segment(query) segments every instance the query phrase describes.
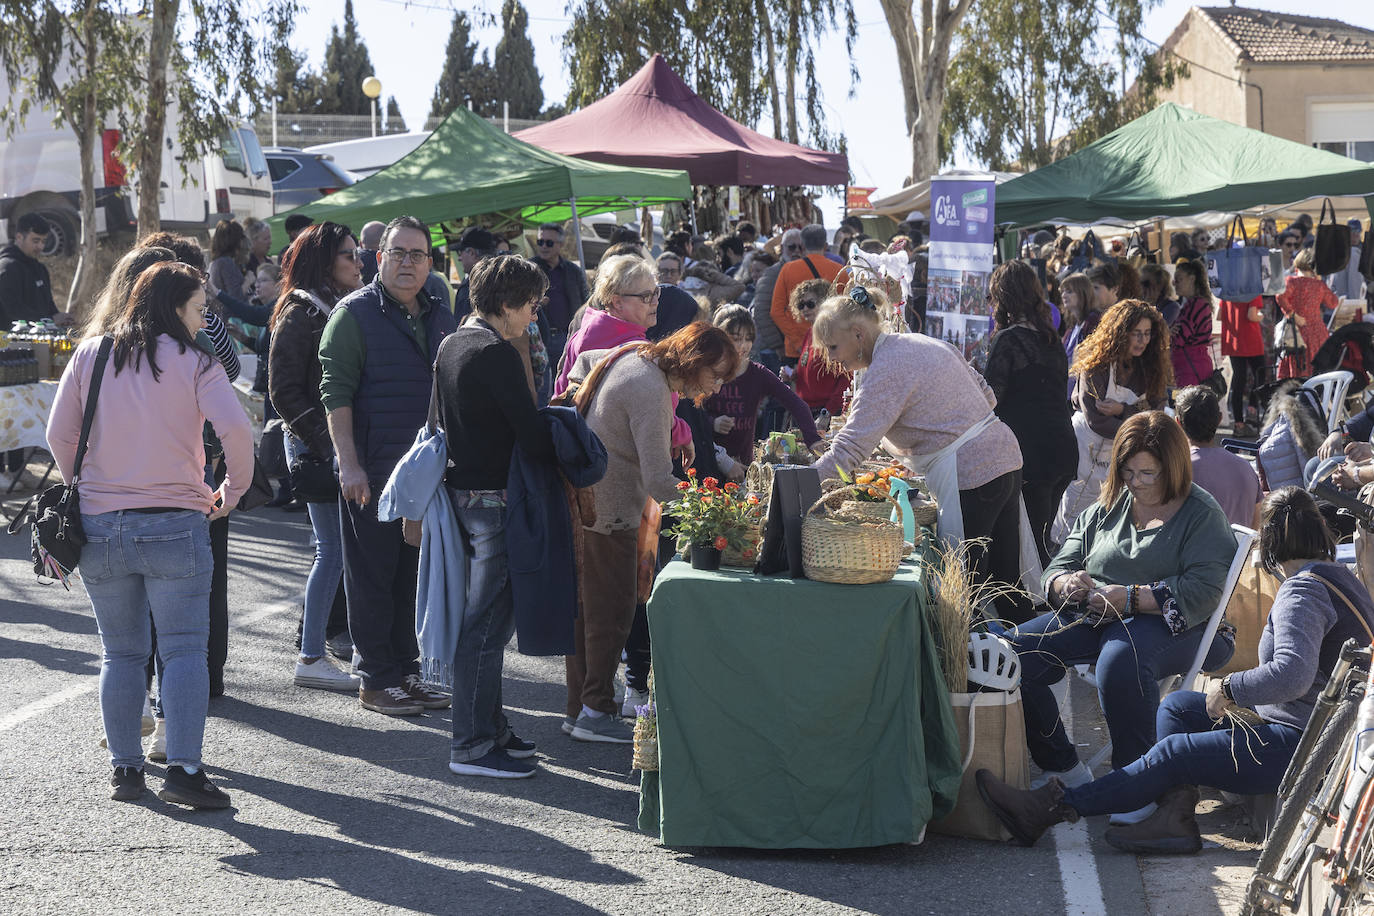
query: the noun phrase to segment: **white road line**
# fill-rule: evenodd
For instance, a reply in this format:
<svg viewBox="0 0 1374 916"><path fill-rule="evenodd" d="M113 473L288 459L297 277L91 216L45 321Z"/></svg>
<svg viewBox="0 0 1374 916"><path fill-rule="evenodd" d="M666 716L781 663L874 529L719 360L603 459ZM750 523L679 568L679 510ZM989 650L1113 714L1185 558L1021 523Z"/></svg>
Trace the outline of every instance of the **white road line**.
<svg viewBox="0 0 1374 916"><path fill-rule="evenodd" d="M1052 832L1056 847L1056 857L1068 916L1105 916L1106 910L1099 876L1085 820L1081 819L1075 824L1059 824ZM1072 684L1069 684L1060 713L1066 723L1073 723L1072 706ZM1066 678L1074 677L1070 673Z"/></svg>
<svg viewBox="0 0 1374 916"><path fill-rule="evenodd" d="M96 675L0 716L0 733L5 732L61 705L96 690L100 680ZM239 627L248 626L273 615L300 607L300 597L286 601L268 605L249 614L238 617L232 624Z"/></svg>

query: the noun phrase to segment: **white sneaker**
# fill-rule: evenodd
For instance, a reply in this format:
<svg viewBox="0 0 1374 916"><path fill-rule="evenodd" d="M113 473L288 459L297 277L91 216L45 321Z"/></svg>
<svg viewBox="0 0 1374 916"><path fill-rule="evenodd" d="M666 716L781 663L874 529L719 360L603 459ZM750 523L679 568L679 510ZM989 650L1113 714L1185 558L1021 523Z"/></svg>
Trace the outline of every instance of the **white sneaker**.
<svg viewBox="0 0 1374 916"><path fill-rule="evenodd" d="M362 683L357 676L345 672L336 667L326 656L307 662L298 659L295 668L294 683L298 686L321 689L344 691L356 691Z"/></svg>
<svg viewBox="0 0 1374 916"><path fill-rule="evenodd" d="M613 702L617 704L622 704L624 700L627 690L626 685L621 675L618 673L613 676Z"/></svg>
<svg viewBox="0 0 1374 916"><path fill-rule="evenodd" d="M649 702L649 694L647 690L643 691L627 688L621 707L621 715L628 718L634 718L638 716L636 706L646 706Z"/></svg>
<svg viewBox="0 0 1374 916"><path fill-rule="evenodd" d="M359 667L362 663L362 658L359 652L355 649L353 653L349 669L349 673L353 675L359 675Z"/></svg>
<svg viewBox="0 0 1374 916"><path fill-rule="evenodd" d="M1109 819L1109 826L1124 826L1139 823L1153 814L1158 808L1156 803L1152 802L1134 811L1112 814Z"/></svg>
<svg viewBox="0 0 1374 916"><path fill-rule="evenodd" d="M1094 778L1092 773L1085 763L1079 761L1073 768L1067 771L1043 771L1041 776L1031 781L1031 789L1037 789L1043 787L1051 776L1057 777L1065 788L1072 788L1091 782Z"/></svg>
<svg viewBox="0 0 1374 916"><path fill-rule="evenodd" d="M155 762L163 762L167 761L166 746L167 739L166 730L166 718L156 718L152 736L147 755L148 760Z"/></svg>

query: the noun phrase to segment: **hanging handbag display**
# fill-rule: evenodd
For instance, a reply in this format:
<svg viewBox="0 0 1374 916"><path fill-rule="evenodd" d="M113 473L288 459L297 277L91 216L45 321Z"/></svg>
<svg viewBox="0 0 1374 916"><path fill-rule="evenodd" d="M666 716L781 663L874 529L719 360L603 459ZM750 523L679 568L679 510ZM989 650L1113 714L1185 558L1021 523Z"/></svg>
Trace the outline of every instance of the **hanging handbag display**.
<svg viewBox="0 0 1374 916"><path fill-rule="evenodd" d="M1328 197L1324 202L1318 223L1315 229L1315 272L1320 276L1325 276L1345 269L1349 261L1351 250L1351 235L1349 227L1338 222L1334 205ZM1328 209L1330 213L1330 223L1327 222Z"/></svg>
<svg viewBox="0 0 1374 916"><path fill-rule="evenodd" d="M1268 257L1268 249L1251 246L1242 220L1236 215L1228 229L1226 248L1207 252L1202 255L1207 268L1208 282L1217 298L1244 302L1263 294L1265 286L1264 279L1264 264ZM1235 230L1240 225L1242 245L1237 248Z"/></svg>
<svg viewBox="0 0 1374 916"><path fill-rule="evenodd" d="M86 539L81 519L79 493L79 481L104 373L114 343L113 338L105 336L99 345L87 397L70 483L52 485L26 502L8 526L8 533L15 534L25 523L31 523L31 557L35 574L60 581L66 586L67 576L77 568Z"/></svg>

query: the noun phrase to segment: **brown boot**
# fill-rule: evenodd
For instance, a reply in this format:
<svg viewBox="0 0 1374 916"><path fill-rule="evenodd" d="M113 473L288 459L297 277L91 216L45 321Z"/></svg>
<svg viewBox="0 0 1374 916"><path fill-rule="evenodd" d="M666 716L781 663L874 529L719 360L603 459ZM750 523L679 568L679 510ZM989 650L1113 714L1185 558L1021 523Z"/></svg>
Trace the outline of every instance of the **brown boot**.
<svg viewBox="0 0 1374 916"><path fill-rule="evenodd" d="M1064 821L1077 822L1079 815L1072 807L1061 803L1065 788L1056 777L1051 777L1043 787L1033 790L1022 790L1011 787L984 768L974 775L980 796L1020 845L1030 847L1049 828Z"/></svg>
<svg viewBox="0 0 1374 916"><path fill-rule="evenodd" d="M1187 785L1171 788L1157 799L1158 809L1151 815L1138 823L1119 827L1109 827L1104 837L1109 844L1120 851L1139 854L1196 854L1202 847L1200 831L1195 818L1195 808L1200 796L1196 786Z"/></svg>

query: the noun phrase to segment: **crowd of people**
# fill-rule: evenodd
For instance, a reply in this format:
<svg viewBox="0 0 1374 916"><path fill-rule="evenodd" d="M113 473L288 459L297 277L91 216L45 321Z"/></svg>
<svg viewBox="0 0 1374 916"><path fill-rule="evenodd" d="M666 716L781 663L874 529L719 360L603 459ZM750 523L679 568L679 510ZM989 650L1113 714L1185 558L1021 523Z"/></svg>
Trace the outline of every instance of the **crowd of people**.
<svg viewBox="0 0 1374 916"><path fill-rule="evenodd" d="M857 220L832 237L819 224L787 229L766 240L747 222L713 240L673 231L655 251L650 234L622 226L591 274L569 256L564 226L540 225L526 258L501 234L479 225L464 231L453 248L463 276L455 287L424 223L404 216L363 226L288 224L290 244L274 258L266 226L220 223L207 257L195 240L164 233L144 239L117 264L59 387L48 438L65 480L72 479L84 404L103 377L80 488L88 542L80 567L104 643L100 696L117 800L142 794L144 757L168 763L161 798L196 807L225 807L229 797L206 777L201 757L207 699L225 691L229 517L253 477L252 430L231 389L243 352L257 353L267 416L283 425L286 474L278 504L307 510L313 537L294 672L296 686L356 693L363 708L393 717L453 706L449 769L462 776L525 778L538 773L537 746L515 733L501 701L504 648L517 633L522 652L565 657L567 695L562 729L572 740L628 745L633 711L647 703L651 654L640 568L658 529L645 506L672 501L690 476L740 482L767 432L795 427L823 480L854 472L878 447L924 477L939 506L938 536L969 543L970 574L980 581L1027 586L996 591L992 624L1021 656L1028 744L1045 784L1028 792L979 774L982 795L1016 838L1028 844L1059 820L1113 812L1112 844L1138 851L1196 850L1196 784L1253 794L1273 789L1352 619L1341 596L1374 620L1368 591L1335 563L1328 525L1305 492L1262 481L1246 462L1215 444L1224 419L1210 347L1215 313L1232 370L1231 429L1247 433L1255 387L1272 365L1254 329L1287 313L1306 336L1331 298L1298 234L1284 294L1217 306L1192 236L1175 236L1170 265L1086 254L1068 236L1028 239L1028 256L996 267L987 295L995 333L981 373L953 346L919 332L926 313L916 267L925 252L918 223L887 244L866 237ZM1185 671L1201 651L1210 670L1231 658L1235 634L1226 626L1201 643L1236 548L1230 525L1259 526L1263 562L1285 580L1259 648L1260 665L1200 694L1175 694L1161 705L1157 681ZM1093 662L1112 745L1112 773L1096 782L1067 738L1051 688L1071 665ZM1266 753L1241 763L1224 756L1217 722L1234 703L1252 708L1266 730ZM1369 468L1372 413L1321 444L1327 455L1350 447L1349 484ZM906 254L912 269L903 288L863 272L847 253ZM145 756L138 719L149 696L154 727Z"/></svg>

